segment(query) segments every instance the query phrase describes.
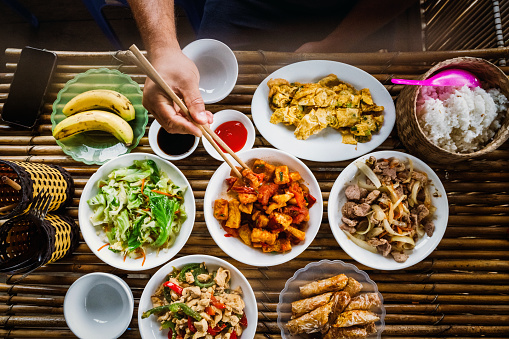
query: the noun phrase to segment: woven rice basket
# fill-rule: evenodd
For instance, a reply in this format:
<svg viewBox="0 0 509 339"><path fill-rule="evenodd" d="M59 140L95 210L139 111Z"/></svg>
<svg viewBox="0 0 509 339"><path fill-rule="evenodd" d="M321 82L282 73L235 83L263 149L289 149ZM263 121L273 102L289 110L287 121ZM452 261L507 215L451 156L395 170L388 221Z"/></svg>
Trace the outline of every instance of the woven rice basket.
<svg viewBox="0 0 509 339"><path fill-rule="evenodd" d="M4 213L0 213L0 219L7 219L27 212L34 197L42 191L49 193L53 198L52 202L49 207L49 211L53 211L64 208L71 203L74 193L74 183L69 173L60 166L25 162L10 161L0 160L0 175L8 177L17 183L21 186L21 190L17 191L8 185L0 182L0 207L12 204L17 204L12 210Z"/></svg>
<svg viewBox="0 0 509 339"><path fill-rule="evenodd" d="M66 215L54 214L47 214L43 222L39 225L33 223L27 215L18 216L7 221L0 230L0 272L20 273L33 270L45 264L51 263L73 252L79 244L79 228L72 218ZM25 265L19 265L19 261L24 261Z"/></svg>
<svg viewBox="0 0 509 339"><path fill-rule="evenodd" d="M484 155L495 150L507 140L509 136L509 115L507 111L501 127L497 132L492 140L480 150L470 153L454 153L441 148L431 142L425 135L419 124L416 114L416 104L420 86L405 86L398 97L396 105L397 127L399 136L401 141L410 152L428 161L437 163L446 162L450 163L457 162ZM434 66L430 70L420 77L420 79L426 79L438 71L448 68L459 68L467 70L473 73L481 80L484 88L499 88L504 95L509 98L509 80L502 70L493 64L483 59L467 57L461 57L443 61Z"/></svg>

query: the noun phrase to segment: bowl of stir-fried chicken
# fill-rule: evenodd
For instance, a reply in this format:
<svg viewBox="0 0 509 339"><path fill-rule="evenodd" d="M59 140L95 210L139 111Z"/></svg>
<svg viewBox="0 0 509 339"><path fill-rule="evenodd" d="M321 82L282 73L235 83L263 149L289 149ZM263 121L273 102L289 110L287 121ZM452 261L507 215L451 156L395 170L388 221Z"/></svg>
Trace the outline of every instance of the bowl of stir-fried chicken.
<svg viewBox="0 0 509 339"><path fill-rule="evenodd" d="M278 317L277 321L283 339L305 338L326 339L359 338L380 338L385 326L385 317L386 313L383 303L383 297L378 291L376 283L370 279L367 273L360 270L354 265L338 260L322 260L318 262L313 262L298 270L286 283L280 294L277 309Z"/></svg>
<svg viewBox="0 0 509 339"><path fill-rule="evenodd" d="M205 193L204 202L204 215L208 229L214 240L223 251L231 257L243 263L255 266L271 266L281 264L294 258L303 252L313 240L320 227L323 211L323 203L320 188L313 174L303 162L288 153L279 150L264 148L259 148L240 153L239 156L250 168L242 170L242 178L235 177L227 164L220 165L210 180Z"/></svg>
<svg viewBox="0 0 509 339"><path fill-rule="evenodd" d="M416 264L426 258L436 247L444 235L448 220L448 202L445 190L439 178L431 168L419 159L408 154L392 151L382 151L365 155L354 161L341 172L333 186L330 194L328 208L329 223L335 238L344 251L361 264L377 269L390 270L402 269Z"/></svg>
<svg viewBox="0 0 509 339"><path fill-rule="evenodd" d="M233 339L242 338L249 339L254 337L256 331L258 314L255 295L248 281L239 270L226 261L215 257L204 255L191 255L171 261L156 272L148 282L141 296L138 311L138 319L141 338L153 338L160 339L173 338L218 338Z"/></svg>

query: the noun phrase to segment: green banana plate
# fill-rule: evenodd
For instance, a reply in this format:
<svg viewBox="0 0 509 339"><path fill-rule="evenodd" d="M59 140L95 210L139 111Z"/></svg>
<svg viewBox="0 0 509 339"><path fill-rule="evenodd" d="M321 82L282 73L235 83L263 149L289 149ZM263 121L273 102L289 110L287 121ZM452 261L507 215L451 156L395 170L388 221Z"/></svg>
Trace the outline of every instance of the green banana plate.
<svg viewBox="0 0 509 339"><path fill-rule="evenodd" d="M131 145L127 146L110 134L98 131L90 131L81 133L65 139L56 141L59 146L63 149L64 153L70 156L75 160L88 164L94 164L101 165L108 161L121 155L129 153L137 146L144 135L146 126L148 122L148 115L146 110L142 104L142 92L138 83L134 81L127 75L115 69L99 68L101 69L91 69L83 73L79 74L74 78L66 83L62 90L59 91L57 98L53 104L53 110L51 115L52 131L59 122L67 117L61 112L65 104L78 94L95 89L107 89L116 91L126 96L132 103L135 109L135 119L128 122L133 130L134 137Z"/></svg>

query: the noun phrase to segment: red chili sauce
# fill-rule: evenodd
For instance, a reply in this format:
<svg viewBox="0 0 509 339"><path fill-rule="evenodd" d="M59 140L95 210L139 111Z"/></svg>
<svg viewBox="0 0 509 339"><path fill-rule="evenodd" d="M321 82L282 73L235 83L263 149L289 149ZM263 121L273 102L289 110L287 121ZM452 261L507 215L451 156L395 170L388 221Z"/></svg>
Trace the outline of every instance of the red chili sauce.
<svg viewBox="0 0 509 339"><path fill-rule="evenodd" d="M241 150L244 146L247 140L247 130L244 125L240 122L236 121L229 121L222 124L215 129L215 133L231 148L233 152L237 152ZM226 151L220 146L221 150L226 153Z"/></svg>

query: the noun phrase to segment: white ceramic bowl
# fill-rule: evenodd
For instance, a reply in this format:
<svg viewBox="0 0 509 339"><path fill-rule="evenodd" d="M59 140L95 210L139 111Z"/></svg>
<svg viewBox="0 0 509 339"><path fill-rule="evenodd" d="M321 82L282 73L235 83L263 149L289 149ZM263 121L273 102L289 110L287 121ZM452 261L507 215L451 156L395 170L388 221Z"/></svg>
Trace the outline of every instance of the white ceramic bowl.
<svg viewBox="0 0 509 339"><path fill-rule="evenodd" d="M256 332L258 316L257 303L253 290L248 281L238 269L226 261L216 257L204 255L190 255L173 260L161 268L154 274L145 287L141 296L138 309L138 318L139 330L142 338L160 339L164 339L168 338L168 330L159 331L160 324L154 314L145 319L141 319L142 313L154 307L150 298L165 280L166 276L172 271L173 267L179 268L190 263L200 263L204 262L209 270L221 267L230 270L231 276L231 288L241 287L243 294L243 300L245 304L245 312L248 323L242 334L242 338L249 339L254 337Z"/></svg>
<svg viewBox="0 0 509 339"><path fill-rule="evenodd" d="M278 313L277 324L281 331L282 338L287 339L294 339L301 338L303 336L291 335L285 326L291 318L291 303L301 299L299 287L312 281L324 279L340 274L344 274L355 279L364 286L360 293L378 293L379 297L382 302L382 307L373 311L381 318L376 324L377 333L370 337L375 337L380 338L385 326L385 320L386 311L383 305L383 297L379 292L376 283L370 279L367 273L359 269L354 265L338 260L331 261L329 260L320 260L322 261L309 263L305 267L298 270L295 273L286 283L284 288L279 295L279 302L277 306L277 315Z"/></svg>
<svg viewBox="0 0 509 339"><path fill-rule="evenodd" d="M194 62L198 69L200 76L199 88L205 103L210 104L215 103L225 98L233 89L236 83L238 74L238 65L237 60L232 50L225 44L219 41L212 39L201 39L193 42L186 46L182 51L184 54Z"/></svg>
<svg viewBox="0 0 509 339"><path fill-rule="evenodd" d="M84 188L81 197L79 205L79 224L83 237L91 251L106 263L114 267L125 270L136 271L146 270L160 265L165 263L175 256L186 243L192 231L195 215L195 202L193 193L190 185L183 173L173 164L152 154L142 153L131 153L112 160L101 166L90 178ZM186 211L187 217L173 245L167 250L161 250L158 254L156 249L149 247L145 247L146 253L146 261L142 267L142 261L131 258L124 259L122 255L105 249L98 251L99 248L105 244L101 238L103 238L95 233L99 231L102 233L101 227L94 227L90 221L93 211L87 203L87 200L95 196L98 191L97 182L106 178L112 170L132 165L134 160L144 160L149 159L154 161L162 172L165 172L175 183L181 187L187 187L184 197L184 206Z"/></svg>
<svg viewBox="0 0 509 339"><path fill-rule="evenodd" d="M310 217L305 240L299 244L292 245L292 249L288 252L280 254L268 253L263 253L261 249L257 249L244 244L239 238L231 237L225 237L225 232L218 221L213 215L213 205L215 200L222 198L228 199L227 192L227 186L225 179L230 177L230 168L227 163L223 163L212 176L206 189L204 200L204 214L207 227L212 237L218 246L228 255L238 261L249 265L258 266L270 266L282 264L300 255L311 243L315 237L320 227L323 213L323 202L320 188L316 179L311 171L302 161L287 153L279 150L266 148L258 148L237 154L249 167L255 159L261 159L271 164L280 165L287 165L290 170L299 172L308 188L312 196L316 198L316 203L310 208L309 213Z"/></svg>
<svg viewBox="0 0 509 339"><path fill-rule="evenodd" d="M375 269L388 270L397 270L409 267L418 263L427 257L437 246L441 240L447 227L449 211L448 202L446 192L440 180L434 171L426 164L414 156L404 153L393 151L381 151L364 155L351 163L342 171L336 180L331 190L328 202L328 215L330 227L336 240L344 251L351 257L362 264ZM391 256L384 257L380 254L368 251L358 246L350 240L339 227L342 216L341 208L347 200L345 194L345 190L347 186L354 183L355 176L360 172L355 164L357 160L364 161L371 156L373 156L378 159L383 158L389 158L393 157L402 160L411 159L415 169L425 172L431 180L431 189L432 203L437 209L434 214L433 221L435 225L435 230L431 238L425 235L417 241L415 248L411 251L407 252L409 256L405 262L401 263L396 262Z"/></svg>
<svg viewBox="0 0 509 339"><path fill-rule="evenodd" d="M130 324L134 308L134 299L131 290L125 281L115 275L99 272L85 275L76 280L70 287L65 295L64 304L64 316L67 324L71 330L77 337L82 338L109 339L121 336Z"/></svg>
<svg viewBox="0 0 509 339"><path fill-rule="evenodd" d="M233 121L237 121L243 124L247 131L247 138L244 146L239 152L246 151L252 148L254 144L255 138L255 129L253 124L249 118L243 113L236 110L229 109L216 112L214 115L214 120L210 127L213 131L222 124L226 122ZM209 141L202 137L202 143L206 151L214 158L221 161L225 161L210 143ZM232 161L233 158L229 154L225 153Z"/></svg>
<svg viewBox="0 0 509 339"><path fill-rule="evenodd" d="M195 140L193 146L186 152L179 155L170 155L166 153L160 148L157 140L159 131L162 128L160 124L157 120L154 120L150 126L148 136L149 140L149 144L153 151L160 157L164 159L171 160L180 160L185 158L193 153L196 149L199 143L199 138L195 136Z"/></svg>

